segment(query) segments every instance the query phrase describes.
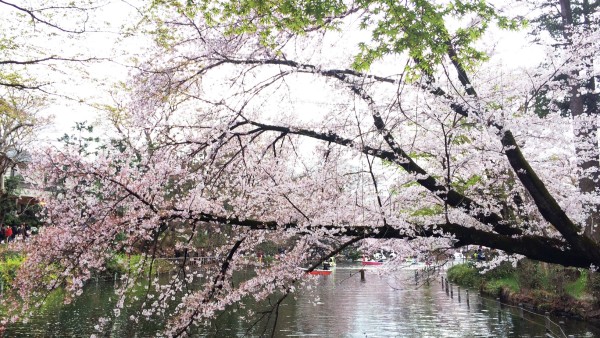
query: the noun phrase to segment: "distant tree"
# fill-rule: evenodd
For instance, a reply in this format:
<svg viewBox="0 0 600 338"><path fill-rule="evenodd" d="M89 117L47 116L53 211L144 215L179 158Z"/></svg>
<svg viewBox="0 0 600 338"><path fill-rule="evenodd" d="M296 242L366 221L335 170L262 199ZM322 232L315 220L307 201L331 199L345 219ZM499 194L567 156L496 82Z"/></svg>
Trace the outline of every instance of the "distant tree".
<svg viewBox="0 0 600 338"><path fill-rule="evenodd" d="M10 89L4 95L0 95L0 176L7 175L18 166L23 166L30 158L27 151L32 147L39 146L34 143L37 141L37 134L48 125L50 119L40 116L39 111L41 105L38 98L26 92L22 92L18 90Z"/></svg>

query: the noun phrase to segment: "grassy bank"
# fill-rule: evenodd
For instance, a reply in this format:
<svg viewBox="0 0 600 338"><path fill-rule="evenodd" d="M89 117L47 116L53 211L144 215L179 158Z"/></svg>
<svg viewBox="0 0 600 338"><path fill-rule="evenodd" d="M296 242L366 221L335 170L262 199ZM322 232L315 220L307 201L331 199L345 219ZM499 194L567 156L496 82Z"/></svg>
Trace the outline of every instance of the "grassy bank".
<svg viewBox="0 0 600 338"><path fill-rule="evenodd" d="M0 251L0 283L4 291L11 289L18 270L25 259L21 252L11 251L3 247ZM128 255L117 253L106 264L106 269L102 271L97 271L96 275L100 277L111 277L115 274L120 275L130 271L136 271L143 258L141 254ZM155 260L152 266L152 271L162 273L172 271L174 267L172 262L164 260ZM149 262L145 262L143 271L148 272L149 266Z"/></svg>
<svg viewBox="0 0 600 338"><path fill-rule="evenodd" d="M471 263L456 265L450 268L447 273L448 280L458 285L474 288L491 297L499 297L504 301L515 304L522 303L527 307L541 311L549 311L557 314L573 316L592 320L596 322L600 321L600 308L598 299L600 298L600 278L597 273L590 274L587 270L581 269L569 268L531 261L523 259L516 268L506 263L488 272L483 274Z"/></svg>

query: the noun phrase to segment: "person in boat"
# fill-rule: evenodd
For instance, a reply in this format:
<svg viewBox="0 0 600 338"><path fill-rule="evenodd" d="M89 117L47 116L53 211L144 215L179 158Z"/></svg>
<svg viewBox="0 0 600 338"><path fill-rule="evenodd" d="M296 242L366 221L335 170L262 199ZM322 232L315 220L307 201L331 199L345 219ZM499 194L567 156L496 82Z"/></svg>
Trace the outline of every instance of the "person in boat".
<svg viewBox="0 0 600 338"><path fill-rule="evenodd" d="M384 262L386 259L385 255L382 255L384 254L380 252L376 252L373 256L374 260L380 262Z"/></svg>
<svg viewBox="0 0 600 338"><path fill-rule="evenodd" d="M324 263L323 261L323 270L330 270L330 265L329 261L325 261Z"/></svg>
<svg viewBox="0 0 600 338"><path fill-rule="evenodd" d="M477 252L477 261L485 261L486 259L485 254L482 249L481 247L480 247Z"/></svg>

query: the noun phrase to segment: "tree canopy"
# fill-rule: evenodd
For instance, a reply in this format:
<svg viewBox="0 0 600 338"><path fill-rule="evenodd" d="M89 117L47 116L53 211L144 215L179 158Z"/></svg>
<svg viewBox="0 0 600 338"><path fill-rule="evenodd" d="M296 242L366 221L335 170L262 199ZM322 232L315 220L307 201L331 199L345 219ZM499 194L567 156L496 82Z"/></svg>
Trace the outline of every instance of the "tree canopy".
<svg viewBox="0 0 600 338"><path fill-rule="evenodd" d="M132 320L149 319L176 304L166 336L184 336L190 327L245 297L262 299L276 291L287 295L303 282L298 266L314 266L348 246L360 244L365 252L382 248L406 254L475 245L498 249L500 256L515 255L563 265L587 268L600 265L600 249L595 228L598 211L597 68L598 19L597 2L559 0L552 8L533 3L533 17L518 16L516 11L487 1L261 1L156 1L140 11L144 16L134 27L154 39L145 57L136 59L136 69L105 108L111 130L93 151L76 142L38 152L29 177L55 191L48 201L48 226L26 248L28 256L17 280L19 296L35 304L47 290L63 286L75 297L95 272L100 271L117 252L146 254L144 261L127 275L119 294L123 301L137 282L160 295L146 304ZM496 59L489 42L503 30L524 29L539 22L534 37L549 49L543 65L531 68L511 68ZM223 235L223 240L203 250L221 259L206 279L188 258L179 263L178 272L166 286L151 277L154 259L174 248L188 256L198 251L197 238L209 233ZM269 240L286 247L288 255L239 284L232 283L233 272L245 268L243 255ZM200 289L186 287L199 280L206 284ZM170 297L177 291L185 293L181 300ZM547 34L549 24L562 34Z"/></svg>

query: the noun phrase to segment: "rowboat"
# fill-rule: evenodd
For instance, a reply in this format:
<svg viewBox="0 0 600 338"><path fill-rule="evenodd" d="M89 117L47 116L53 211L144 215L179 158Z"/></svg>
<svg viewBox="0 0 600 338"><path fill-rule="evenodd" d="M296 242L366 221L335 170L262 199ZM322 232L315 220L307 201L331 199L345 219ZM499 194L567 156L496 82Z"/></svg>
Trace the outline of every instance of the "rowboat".
<svg viewBox="0 0 600 338"><path fill-rule="evenodd" d="M299 268L308 274L315 275L330 275L332 272L332 270L319 269L315 269L309 272L307 268Z"/></svg>
<svg viewBox="0 0 600 338"><path fill-rule="evenodd" d="M373 265L381 265L384 263L381 261L363 260L362 263L362 265L368 265L366 266Z"/></svg>
<svg viewBox="0 0 600 338"><path fill-rule="evenodd" d="M330 275L332 272L332 270L314 269L316 270L314 270L307 272L308 274L315 275Z"/></svg>
<svg viewBox="0 0 600 338"><path fill-rule="evenodd" d="M362 261L362 265L364 266L382 265L386 257L379 253L377 253L374 258L376 259L372 259L366 260L368 259L364 256L363 255Z"/></svg>

